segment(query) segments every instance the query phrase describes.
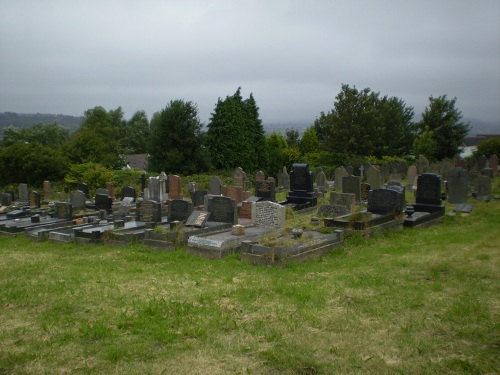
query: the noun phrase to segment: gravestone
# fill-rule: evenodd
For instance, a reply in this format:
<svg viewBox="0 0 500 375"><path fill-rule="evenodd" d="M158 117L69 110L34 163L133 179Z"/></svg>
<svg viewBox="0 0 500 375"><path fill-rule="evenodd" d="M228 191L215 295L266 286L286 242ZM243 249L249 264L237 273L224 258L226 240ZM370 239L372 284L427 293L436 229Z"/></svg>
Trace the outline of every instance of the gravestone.
<svg viewBox="0 0 500 375"><path fill-rule="evenodd" d="M342 186L342 184L343 178L349 176L349 175L345 169L342 166L335 169L335 190L339 190L342 191L343 184Z"/></svg>
<svg viewBox="0 0 500 375"><path fill-rule="evenodd" d="M265 177L264 172L260 171L259 170L256 174L255 179L257 181L261 181L265 180Z"/></svg>
<svg viewBox="0 0 500 375"><path fill-rule="evenodd" d="M204 228L209 217L210 213L205 211L194 210L191 214L186 221L185 226L189 227L193 227Z"/></svg>
<svg viewBox="0 0 500 375"><path fill-rule="evenodd" d="M109 190L105 188L99 188L97 189L96 190L96 195L104 195L109 196Z"/></svg>
<svg viewBox="0 0 500 375"><path fill-rule="evenodd" d="M467 199L469 187L468 172L462 168L456 167L448 171L446 178L448 182L448 203L458 204L465 203Z"/></svg>
<svg viewBox="0 0 500 375"><path fill-rule="evenodd" d="M402 194L396 190L390 189L374 189L376 190L371 190L369 194L367 211L376 214L380 215L397 214L401 213L402 201L404 199Z"/></svg>
<svg viewBox="0 0 500 375"><path fill-rule="evenodd" d="M488 159L489 168L491 168L493 172L493 175L496 176L498 175L499 159L497 155L495 154L494 154Z"/></svg>
<svg viewBox="0 0 500 375"><path fill-rule="evenodd" d="M112 198L116 197L115 196L115 193L114 184L110 182L106 182L105 184L106 188L108 191L108 195Z"/></svg>
<svg viewBox="0 0 500 375"><path fill-rule="evenodd" d="M283 167L282 177L283 181L283 187L285 190L289 190L290 188L290 177L287 171L286 167Z"/></svg>
<svg viewBox="0 0 500 375"><path fill-rule="evenodd" d="M29 202L30 207L33 207L40 208L41 204L41 198L40 193L36 191L33 191L30 193Z"/></svg>
<svg viewBox="0 0 500 375"><path fill-rule="evenodd" d="M466 160L468 167L468 171L478 171L478 162L476 158L472 155L471 155L467 157Z"/></svg>
<svg viewBox="0 0 500 375"><path fill-rule="evenodd" d="M438 163L430 163L428 171L430 173L436 174L440 174L440 168Z"/></svg>
<svg viewBox="0 0 500 375"><path fill-rule="evenodd" d="M275 183L271 181L259 181L259 180L255 182L255 196L264 200L275 202L276 201L275 190Z"/></svg>
<svg viewBox="0 0 500 375"><path fill-rule="evenodd" d="M356 201L356 198L354 194L341 193L335 192L331 192L330 197L330 204L333 205L338 205L345 206L349 212L352 212L352 210Z"/></svg>
<svg viewBox="0 0 500 375"><path fill-rule="evenodd" d="M375 166L371 166L364 172L365 174L367 183L371 186L371 189L377 189L381 188L382 184L382 177L380 172Z"/></svg>
<svg viewBox="0 0 500 375"><path fill-rule="evenodd" d="M136 190L132 187L128 186L121 189L121 198L122 200L127 197L133 198L133 201L137 200L136 199Z"/></svg>
<svg viewBox="0 0 500 375"><path fill-rule="evenodd" d="M169 191L168 196L169 200L179 199L183 199L182 187L181 183L181 179L179 176L175 175L169 175L168 178Z"/></svg>
<svg viewBox="0 0 500 375"><path fill-rule="evenodd" d="M123 197L121 201L119 206L118 207L117 212L114 213L114 220L125 220L126 217L130 214L130 210L134 201L134 197Z"/></svg>
<svg viewBox="0 0 500 375"><path fill-rule="evenodd" d="M210 189L209 191L210 195L221 195L222 193L222 183L219 177L217 176L213 176L210 181Z"/></svg>
<svg viewBox="0 0 500 375"><path fill-rule="evenodd" d="M245 186L246 175L244 171L243 171L241 167L237 167L234 171L232 177L233 185L236 186L240 186L244 188Z"/></svg>
<svg viewBox="0 0 500 375"><path fill-rule="evenodd" d="M163 202L163 197L160 178L156 177L150 177L148 180L148 199L154 201L159 202Z"/></svg>
<svg viewBox="0 0 500 375"><path fill-rule="evenodd" d="M386 189L393 190L399 193L401 197L400 198L400 202L399 200L400 206L396 209L396 213L400 213L404 211L406 205L405 198L405 188L403 187L399 184L388 184Z"/></svg>
<svg viewBox="0 0 500 375"><path fill-rule="evenodd" d="M439 174L441 175L442 179L442 183L446 180L446 176L447 176L449 171L454 168L452 163L451 163L448 161L442 161L439 165Z"/></svg>
<svg viewBox="0 0 500 375"><path fill-rule="evenodd" d="M348 175L353 175L354 173L354 169L351 165L347 165L349 166L345 167L345 169Z"/></svg>
<svg viewBox="0 0 500 375"><path fill-rule="evenodd" d="M360 190L361 188L361 200L365 200L368 199L369 195L369 190L370 192L371 188L370 184L366 183L361 183Z"/></svg>
<svg viewBox="0 0 500 375"><path fill-rule="evenodd" d="M401 176L403 176L407 173L408 167L407 162L403 160L399 163L398 172Z"/></svg>
<svg viewBox="0 0 500 375"><path fill-rule="evenodd" d="M473 170L469 172L469 185L474 187L477 179L480 175L478 172Z"/></svg>
<svg viewBox="0 0 500 375"><path fill-rule="evenodd" d="M49 181L44 181L43 184L43 196L45 200L48 200L49 196L50 198L51 190L51 185Z"/></svg>
<svg viewBox="0 0 500 375"><path fill-rule="evenodd" d="M87 183L79 183L77 186L77 190L82 191L85 195L86 199L89 199L90 197L89 191L89 187Z"/></svg>
<svg viewBox="0 0 500 375"><path fill-rule="evenodd" d="M1 198L1 205L5 207L8 206L10 206L12 203L12 198L11 194L6 193L2 193Z"/></svg>
<svg viewBox="0 0 500 375"><path fill-rule="evenodd" d="M28 188L27 184L23 183L20 183L18 186L18 191L19 201L22 202L29 202L29 197Z"/></svg>
<svg viewBox="0 0 500 375"><path fill-rule="evenodd" d="M137 203L136 216L137 221L146 222L161 222L162 218L161 217L161 203L159 202L148 200L144 200Z"/></svg>
<svg viewBox="0 0 500 375"><path fill-rule="evenodd" d="M338 216L341 216L346 215L350 213L350 210L344 205L333 205L329 204L331 205L320 205L318 209L317 215L321 217L329 217L334 218Z"/></svg>
<svg viewBox="0 0 500 375"><path fill-rule="evenodd" d="M290 175L290 190L287 196L287 203L294 205L294 209L299 209L316 206L317 202L317 198L314 195L312 173L309 169L308 164L294 163Z"/></svg>
<svg viewBox="0 0 500 375"><path fill-rule="evenodd" d="M429 171L429 162L425 156L421 155L418 156L420 157L416 160L417 174L420 175Z"/></svg>
<svg viewBox="0 0 500 375"><path fill-rule="evenodd" d="M325 192L328 190L327 179L325 174L322 170L318 172L318 173L315 180L316 186L318 188L320 192Z"/></svg>
<svg viewBox="0 0 500 375"><path fill-rule="evenodd" d="M191 200L192 202L194 207L198 207L203 205L204 203L204 198L208 193L208 191L206 190L196 190L198 191L190 192Z"/></svg>
<svg viewBox="0 0 500 375"><path fill-rule="evenodd" d="M390 167L387 163L383 163L380 168L380 172L382 177L382 182L385 182L388 177L390 174Z"/></svg>
<svg viewBox="0 0 500 375"><path fill-rule="evenodd" d="M242 219L251 219L252 217L252 206L253 202L248 200L246 200L242 202L239 214L239 218Z"/></svg>
<svg viewBox="0 0 500 375"><path fill-rule="evenodd" d="M193 203L183 200L175 200L171 200L168 205L167 215L168 219L168 222L179 221L183 221L187 220L190 215L193 211Z"/></svg>
<svg viewBox="0 0 500 375"><path fill-rule="evenodd" d="M483 155L479 155L477 158L478 170L481 170L488 167L488 159Z"/></svg>
<svg viewBox="0 0 500 375"><path fill-rule="evenodd" d="M227 197L220 196L216 196L206 195L205 198L205 207L206 211L210 213L208 221L213 222L217 222L237 224L238 220L237 211L237 204L235 200Z"/></svg>
<svg viewBox="0 0 500 375"><path fill-rule="evenodd" d="M74 210L82 210L86 208L86 198L85 194L81 191L72 191L70 194L70 202Z"/></svg>
<svg viewBox="0 0 500 375"><path fill-rule="evenodd" d="M430 205L441 206L441 181L440 177L436 174L428 173L423 173L418 177L417 184L416 200L416 204Z"/></svg>
<svg viewBox="0 0 500 375"><path fill-rule="evenodd" d="M72 220L73 213L72 210L72 206L70 203L66 202L56 202L54 206L55 210L54 217L58 219L68 220Z"/></svg>
<svg viewBox="0 0 500 375"><path fill-rule="evenodd" d="M489 199L491 195L492 189L492 179L487 176L481 176L478 176L475 182L475 189L474 189L478 199Z"/></svg>
<svg viewBox="0 0 500 375"><path fill-rule="evenodd" d="M112 198L110 197L106 194L96 194L95 199L95 208L96 210L100 210L111 211L112 207Z"/></svg>
<svg viewBox="0 0 500 375"><path fill-rule="evenodd" d="M398 173L392 173L389 175L388 182L395 181L393 182L397 182L400 183L401 181L401 175Z"/></svg>
<svg viewBox="0 0 500 375"><path fill-rule="evenodd" d="M260 201L252 204L252 220L256 225L261 226L278 228L282 228L285 226L286 218L286 207L274 202L266 201Z"/></svg>
<svg viewBox="0 0 500 375"><path fill-rule="evenodd" d="M348 176L343 178L342 183L342 191L343 193L354 194L355 196L356 201L360 201L361 199L361 188L360 186L361 182L361 178L358 176Z"/></svg>
<svg viewBox="0 0 500 375"><path fill-rule="evenodd" d="M283 189L283 175L282 171L278 171L277 175L278 187L279 189Z"/></svg>
<svg viewBox="0 0 500 375"><path fill-rule="evenodd" d="M158 177L158 178L160 182L161 200L158 202L164 202L169 192L169 184L168 177L164 171L162 171Z"/></svg>
<svg viewBox="0 0 500 375"><path fill-rule="evenodd" d="M417 167L414 165L412 165L408 167L407 177L408 185L409 189L413 188L414 181L418 174L417 171Z"/></svg>
<svg viewBox="0 0 500 375"><path fill-rule="evenodd" d="M246 199L246 196L242 186L223 186L222 191L222 195L229 198L234 199L237 203L241 203L242 201Z"/></svg>
<svg viewBox="0 0 500 375"><path fill-rule="evenodd" d="M196 182L189 182L186 187L187 187L187 191L190 193L197 191L198 191L198 183Z"/></svg>

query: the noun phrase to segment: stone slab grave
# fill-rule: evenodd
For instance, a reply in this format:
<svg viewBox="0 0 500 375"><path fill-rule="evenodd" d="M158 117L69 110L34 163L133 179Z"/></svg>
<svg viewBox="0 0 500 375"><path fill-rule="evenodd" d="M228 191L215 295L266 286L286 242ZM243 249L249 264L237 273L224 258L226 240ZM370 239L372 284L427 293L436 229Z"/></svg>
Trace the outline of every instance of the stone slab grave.
<svg viewBox="0 0 500 375"><path fill-rule="evenodd" d="M68 221L61 219L53 218L45 213L43 214L37 214L23 217L15 218L8 220L4 220L0 222L0 233L4 235L8 235L13 236L24 233L27 230L37 227L45 226L50 224L63 223L68 223Z"/></svg>
<svg viewBox="0 0 500 375"><path fill-rule="evenodd" d="M367 210L362 211L340 216L336 218L324 218L323 220L325 227L342 228L346 230L346 235L350 235L357 231L364 231L367 236L376 231L382 231L400 229L401 223L396 217L401 213L402 201L404 201L404 197L400 190L386 189L376 189L370 191L368 199L368 206Z"/></svg>
<svg viewBox="0 0 500 375"><path fill-rule="evenodd" d="M293 210L298 211L317 206L317 199L314 195L312 173L309 169L308 164L304 164L294 163L290 175L290 190L286 197L286 201L280 202L281 205L291 206Z"/></svg>
<svg viewBox="0 0 500 375"><path fill-rule="evenodd" d="M289 233L278 238L275 243L269 244L270 243L248 240L243 240L241 248L241 260L256 265L273 265L286 264L292 262L303 262L308 260L315 259L337 248L343 246L344 238L344 232L341 230L333 230L331 234L322 234L316 231L303 231L299 237L295 234Z"/></svg>
<svg viewBox="0 0 500 375"><path fill-rule="evenodd" d="M441 179L439 175L431 173L423 173L417 177L416 203L407 207L403 225L408 228L412 228L420 226L424 226L439 223L442 217L445 213L445 208L441 203Z"/></svg>
<svg viewBox="0 0 500 375"><path fill-rule="evenodd" d="M102 243L108 240L111 241L115 238L112 233L114 229L128 230L133 229L135 230L140 229L144 229L146 223L134 221L128 221L130 222L100 220L97 225L95 225L88 227L82 227L74 230L74 239L76 243L85 244L93 244Z"/></svg>
<svg viewBox="0 0 500 375"><path fill-rule="evenodd" d="M347 207L346 205L333 205L329 204L331 205L321 205L318 207L317 216L321 218L327 217L332 218L339 217L337 216L347 215L350 211Z"/></svg>

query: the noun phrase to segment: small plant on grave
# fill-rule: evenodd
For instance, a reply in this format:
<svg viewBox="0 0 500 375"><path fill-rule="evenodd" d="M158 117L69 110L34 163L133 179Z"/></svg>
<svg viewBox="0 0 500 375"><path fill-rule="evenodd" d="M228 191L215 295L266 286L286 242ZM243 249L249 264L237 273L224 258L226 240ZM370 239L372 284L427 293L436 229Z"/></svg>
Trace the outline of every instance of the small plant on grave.
<svg viewBox="0 0 500 375"><path fill-rule="evenodd" d="M112 241L116 239L116 235L110 230L106 230L102 235L102 237L105 242Z"/></svg>
<svg viewBox="0 0 500 375"><path fill-rule="evenodd" d="M334 232L333 228L329 227L323 227L319 229L319 233L324 234L333 234Z"/></svg>
<svg viewBox="0 0 500 375"><path fill-rule="evenodd" d="M175 244L176 248L177 246L181 246L183 241L184 241L185 228L184 224L180 224L175 227L174 232L176 232Z"/></svg>
<svg viewBox="0 0 500 375"><path fill-rule="evenodd" d="M160 225L156 225L153 230L154 233L163 234L168 232L168 230L164 227Z"/></svg>

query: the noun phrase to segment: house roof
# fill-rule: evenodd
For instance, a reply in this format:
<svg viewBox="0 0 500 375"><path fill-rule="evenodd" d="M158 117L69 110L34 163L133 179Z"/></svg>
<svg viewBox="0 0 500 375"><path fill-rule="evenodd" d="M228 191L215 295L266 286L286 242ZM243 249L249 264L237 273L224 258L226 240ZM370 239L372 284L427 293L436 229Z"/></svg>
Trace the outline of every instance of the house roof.
<svg viewBox="0 0 500 375"><path fill-rule="evenodd" d="M132 169L141 170L139 171L144 171L147 169L148 159L148 154L130 154L124 156L126 162L128 166Z"/></svg>

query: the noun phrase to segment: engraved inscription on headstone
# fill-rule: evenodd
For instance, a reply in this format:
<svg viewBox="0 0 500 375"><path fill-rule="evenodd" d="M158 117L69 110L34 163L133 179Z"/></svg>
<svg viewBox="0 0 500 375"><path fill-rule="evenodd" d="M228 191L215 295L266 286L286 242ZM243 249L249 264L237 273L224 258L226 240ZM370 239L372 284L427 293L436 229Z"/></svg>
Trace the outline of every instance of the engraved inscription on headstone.
<svg viewBox="0 0 500 375"><path fill-rule="evenodd" d="M423 173L418 177L417 182L416 203L418 204L437 205L441 205L441 181L439 176L435 174L429 173Z"/></svg>
<svg viewBox="0 0 500 375"><path fill-rule="evenodd" d="M201 228L205 227L208 218L210 214L209 212L203 211L194 210L189 217L186 222L185 226L192 227L196 227Z"/></svg>
<svg viewBox="0 0 500 375"><path fill-rule="evenodd" d="M274 227L279 228L283 228L285 224L286 218L286 207L277 203L272 202L268 201L262 201L258 202L252 203L252 219L255 224L261 226Z"/></svg>

